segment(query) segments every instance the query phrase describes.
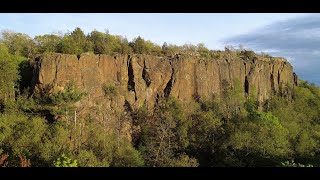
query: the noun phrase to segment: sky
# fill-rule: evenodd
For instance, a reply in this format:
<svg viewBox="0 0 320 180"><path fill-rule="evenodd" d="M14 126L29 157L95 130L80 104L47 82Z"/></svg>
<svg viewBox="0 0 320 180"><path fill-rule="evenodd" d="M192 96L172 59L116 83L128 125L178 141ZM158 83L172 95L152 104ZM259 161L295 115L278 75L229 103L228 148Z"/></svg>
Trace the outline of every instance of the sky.
<svg viewBox="0 0 320 180"><path fill-rule="evenodd" d="M26 14L18 13L4 13L0 15L0 30L11 30L28 34L32 37L45 34L61 32L65 33L79 27L86 33L88 33L95 29L99 31L103 31L107 30L112 34L121 35L127 37L129 41L135 37L140 36L161 45L165 42L180 45L187 43L197 44L202 42L210 49L223 49L227 45L237 46L241 44L246 48L252 49L258 52L262 51L275 56L281 56L287 58L300 78L320 85L320 60L320 49L316 49L320 44L320 14L286 13L188 13L106 13L84 13L80 14L74 13L30 13Z"/></svg>

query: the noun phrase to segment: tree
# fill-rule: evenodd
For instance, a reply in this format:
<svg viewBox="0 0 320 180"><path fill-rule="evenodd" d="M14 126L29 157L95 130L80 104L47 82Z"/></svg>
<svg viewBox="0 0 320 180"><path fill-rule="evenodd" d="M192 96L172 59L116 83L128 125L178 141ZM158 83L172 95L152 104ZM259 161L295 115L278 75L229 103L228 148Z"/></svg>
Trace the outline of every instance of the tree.
<svg viewBox="0 0 320 180"><path fill-rule="evenodd" d="M40 36L36 36L35 39L38 44L38 51L39 53L50 52L57 52L59 51L58 46L60 42L62 39L62 37L57 35L51 34L47 34Z"/></svg>
<svg viewBox="0 0 320 180"><path fill-rule="evenodd" d="M132 52L132 50L130 46L129 47L129 43L127 39L128 38L121 38L121 51L122 49L121 53L124 54L128 54Z"/></svg>
<svg viewBox="0 0 320 180"><path fill-rule="evenodd" d="M94 51L93 50L93 46L92 42L87 39L89 39L79 27L78 26L75 30L70 33L64 35L59 45L59 51L62 53L72 54L76 54L78 55L84 52Z"/></svg>
<svg viewBox="0 0 320 180"><path fill-rule="evenodd" d="M197 51L200 53L201 57L206 58L204 59L209 59L210 57L210 53L209 49L205 47L204 43L199 43L197 46Z"/></svg>
<svg viewBox="0 0 320 180"><path fill-rule="evenodd" d="M251 115L248 116L248 121L242 123L238 125L234 131L230 136L228 143L226 145L230 147L238 156L238 160L246 163L246 166L272 166L279 163L280 159L286 157L291 153L290 146L288 139L289 131L282 126L277 118L270 113L260 112L251 112ZM268 159L272 159L269 162Z"/></svg>
<svg viewBox="0 0 320 180"><path fill-rule="evenodd" d="M90 40L93 44L93 49L95 54L110 54L111 50L110 45L110 43L107 37L107 35L101 32L95 30L91 32L89 38Z"/></svg>
<svg viewBox="0 0 320 180"><path fill-rule="evenodd" d="M144 53L153 55L160 56L162 54L162 50L160 46L148 40L149 41L145 41L145 51Z"/></svg>
<svg viewBox="0 0 320 180"><path fill-rule="evenodd" d="M141 54L146 53L147 49L146 47L145 40L139 36L136 38L130 43L134 53Z"/></svg>
<svg viewBox="0 0 320 180"><path fill-rule="evenodd" d="M2 35L1 41L8 49L9 53L13 54L11 55L23 56L29 58L34 58L34 57L36 53L36 44L34 40L32 38L25 34L13 32L14 31L2 31L1 35Z"/></svg>
<svg viewBox="0 0 320 180"><path fill-rule="evenodd" d="M27 162L25 157L29 157L33 160L37 159L37 154L39 147L42 143L42 139L48 127L43 118L35 117L30 118L24 115L17 113L13 114L9 114L5 113L6 114L0 114L0 148L6 149L7 152L10 152L11 159L16 159L16 161L13 161L8 165L13 166L19 166L19 160L25 160L25 166ZM21 155L24 155L23 159Z"/></svg>
<svg viewBox="0 0 320 180"><path fill-rule="evenodd" d="M147 166L167 166L182 165L176 162L181 161L180 153L189 145L188 136L188 130L190 125L190 121L185 118L179 102L171 97L167 100L162 100L159 104L152 116L148 118L144 118L140 119L141 126L142 130L141 131L140 138L138 146L144 157ZM190 161L194 162L194 158ZM142 121L144 120L148 122Z"/></svg>
<svg viewBox="0 0 320 180"><path fill-rule="evenodd" d="M223 129L222 125L223 125L221 118L215 111L215 107L209 107L208 105L202 104L202 106L193 113L191 114L192 124L189 131L190 145L189 149L192 155L196 157L201 164L205 165L209 163L214 157L214 155L221 144L221 142L219 142L219 138L224 135Z"/></svg>
<svg viewBox="0 0 320 180"><path fill-rule="evenodd" d="M235 117L243 115L244 111L244 107L245 99L243 89L240 80L236 79L232 84L229 82L225 80L222 81L222 89L223 87L222 97L219 103L221 108L220 108L226 119L230 120L233 117Z"/></svg>
<svg viewBox="0 0 320 180"><path fill-rule="evenodd" d="M79 101L86 93L77 89L75 86L73 81L69 81L66 85L63 91L58 91L60 92L51 95L49 94L45 94L44 97L40 97L44 102L46 106L45 108L47 108L51 113L59 118L60 117L68 116L71 112L75 111L76 105L75 107L75 103Z"/></svg>
<svg viewBox="0 0 320 180"><path fill-rule="evenodd" d="M13 101L15 96L15 87L16 83L19 78L17 67L17 63L14 62L12 55L9 54L8 49L7 47L2 44L0 44L0 112L3 111L4 106L10 101Z"/></svg>
<svg viewBox="0 0 320 180"><path fill-rule="evenodd" d="M113 158L111 164L111 166L118 167L142 167L144 164L144 162L139 152L133 148L131 144L129 142L123 141L120 147L116 149L115 154L114 152Z"/></svg>
<svg viewBox="0 0 320 180"><path fill-rule="evenodd" d="M162 46L162 50L164 53L165 54L169 53L168 52L168 46L166 42L164 42Z"/></svg>

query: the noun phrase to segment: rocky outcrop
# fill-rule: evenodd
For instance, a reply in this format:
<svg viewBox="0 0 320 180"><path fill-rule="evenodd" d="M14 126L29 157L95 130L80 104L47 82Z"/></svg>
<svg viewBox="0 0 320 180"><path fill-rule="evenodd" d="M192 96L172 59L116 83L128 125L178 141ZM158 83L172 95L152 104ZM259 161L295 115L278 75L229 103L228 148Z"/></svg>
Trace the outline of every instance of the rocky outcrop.
<svg viewBox="0 0 320 180"><path fill-rule="evenodd" d="M220 52L216 58L204 60L199 57L177 55L173 57L158 57L146 55L118 55L112 56L104 55L82 54L79 58L75 55L57 54L46 54L39 57L35 60L33 81L34 83L34 93L38 93L47 90L54 92L61 90L65 87L66 83L72 80L77 87L87 92L87 96L81 101L82 106L88 109L96 106L100 102L109 103L108 106L121 106L126 105L134 108L141 107L145 102L148 108L152 108L160 97L167 97L172 96L184 102L190 101L196 97L203 99L211 99L220 98L223 91L227 86L233 87L237 81L241 84L243 95L254 94L259 102L263 102L270 98L273 94L278 94L289 98L292 97L292 90L297 84L297 77L294 73L292 67L285 59L279 58L270 58L256 57L252 59L242 57L232 52ZM119 91L119 95L111 101L104 101L106 98L102 88L107 85L111 85L116 87Z"/></svg>

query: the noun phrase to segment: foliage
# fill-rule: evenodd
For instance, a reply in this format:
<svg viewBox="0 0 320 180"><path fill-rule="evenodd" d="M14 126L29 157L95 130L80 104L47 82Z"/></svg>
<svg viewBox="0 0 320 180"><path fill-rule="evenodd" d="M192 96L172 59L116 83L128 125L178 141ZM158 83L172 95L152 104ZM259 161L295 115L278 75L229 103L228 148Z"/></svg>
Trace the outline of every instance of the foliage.
<svg viewBox="0 0 320 180"><path fill-rule="evenodd" d="M52 115L54 115L60 117L66 115L68 116L68 114L76 109L76 104L86 93L77 89L75 86L73 81L69 81L71 82L68 82L63 90L53 94L46 94L45 93L43 97L38 97L38 100L43 106L39 108L44 109L50 111Z"/></svg>
<svg viewBox="0 0 320 180"><path fill-rule="evenodd" d="M205 47L204 43L199 43L197 46L197 51L201 54L199 55L205 59L209 59L211 56L210 57L210 52L208 48Z"/></svg>
<svg viewBox="0 0 320 180"><path fill-rule="evenodd" d="M109 40L105 34L101 32L95 30L91 32L89 38L93 44L93 47L94 53L99 54L110 54L111 50L109 44Z"/></svg>
<svg viewBox="0 0 320 180"><path fill-rule="evenodd" d="M13 32L14 31L3 31L2 30L1 35L0 43L3 43L8 49L10 54L19 56L23 56L28 58L32 58L35 57L36 51L36 44L34 40L29 36L25 34Z"/></svg>
<svg viewBox="0 0 320 180"><path fill-rule="evenodd" d="M292 161L286 161L281 163L281 166L286 167L313 167L313 165L309 164L306 165L298 163L295 163L294 160L290 160Z"/></svg>
<svg viewBox="0 0 320 180"><path fill-rule="evenodd" d="M139 167L144 166L144 162L139 152L132 147L129 143L130 142L123 142L123 143L120 147L116 149L114 156L112 160L111 165L117 167Z"/></svg>
<svg viewBox="0 0 320 180"><path fill-rule="evenodd" d="M243 51L241 51L241 56L242 58L247 59L254 60L252 59L256 58L256 54L252 51L248 50L250 51L245 50Z"/></svg>
<svg viewBox="0 0 320 180"><path fill-rule="evenodd" d="M76 28L75 30L70 33L64 35L58 46L61 53L73 54L77 54L78 55L84 52L89 52L93 51L92 42L88 40L88 38L80 28Z"/></svg>
<svg viewBox="0 0 320 180"><path fill-rule="evenodd" d="M77 167L77 160L73 160L69 158L64 154L62 154L61 157L59 157L55 162L54 160L53 166L56 167Z"/></svg>
<svg viewBox="0 0 320 180"><path fill-rule="evenodd" d="M140 121L138 120L141 126L142 130L140 137L140 140L138 145L144 157L147 166L170 166L181 165L182 162L187 163L183 160L190 158L183 157L181 161L181 154L179 152L185 149L189 145L188 134L188 130L191 124L186 118L182 109L181 105L178 101L173 98L169 98L169 99L161 101L152 116L147 118L143 117L143 113L141 113ZM190 159L191 163L195 160ZM148 119L151 118L151 121ZM177 162L180 161L180 164Z"/></svg>
<svg viewBox="0 0 320 180"><path fill-rule="evenodd" d="M159 45L155 44L150 41L145 41L142 37L138 36L138 37L133 39L133 41L129 43L130 47L132 48L134 53L141 54L146 54L161 55L162 53L162 49Z"/></svg>
<svg viewBox="0 0 320 180"><path fill-rule="evenodd" d="M3 111L2 107L7 103L13 100L14 98L14 94L15 90L14 88L18 79L19 79L19 76L17 68L17 64L14 60L13 56L8 52L8 48L2 44L0 44L0 111Z"/></svg>
<svg viewBox="0 0 320 180"><path fill-rule="evenodd" d="M108 84L110 85L105 85L103 88L105 95L106 96L110 98L115 97L119 94L118 90L114 85Z"/></svg>
<svg viewBox="0 0 320 180"><path fill-rule="evenodd" d="M63 37L53 34L44 34L46 35L38 36L37 36L34 38L38 45L38 49L36 50L40 53L51 52L58 52L59 50L59 43L61 42L62 38Z"/></svg>

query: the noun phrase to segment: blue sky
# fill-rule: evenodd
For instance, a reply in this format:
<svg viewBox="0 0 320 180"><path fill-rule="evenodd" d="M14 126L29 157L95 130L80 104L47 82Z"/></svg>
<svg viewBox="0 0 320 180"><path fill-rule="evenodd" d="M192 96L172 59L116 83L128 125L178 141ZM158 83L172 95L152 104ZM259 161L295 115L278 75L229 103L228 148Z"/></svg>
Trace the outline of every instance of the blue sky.
<svg viewBox="0 0 320 180"><path fill-rule="evenodd" d="M139 35L160 45L164 42L181 45L186 43L190 43L194 44L203 43L210 49L223 49L225 45L232 45L236 46L240 44L259 52L263 51L273 55L286 57L293 65L295 70L301 78L314 82L320 85L320 72L317 72L320 67L320 50L316 50L320 44L320 14L311 14L261 13L256 14L250 13L228 13L208 14L204 13L198 14L192 13L188 14L178 13L163 14L157 13L138 13L128 14L124 13L96 14L68 14L60 13L56 14L46 13L34 13L22 14L0 14L0 30L8 29L34 36L48 33L72 31L75 27L79 27L87 33L95 29L102 31L108 29L110 33L125 36L130 40Z"/></svg>

